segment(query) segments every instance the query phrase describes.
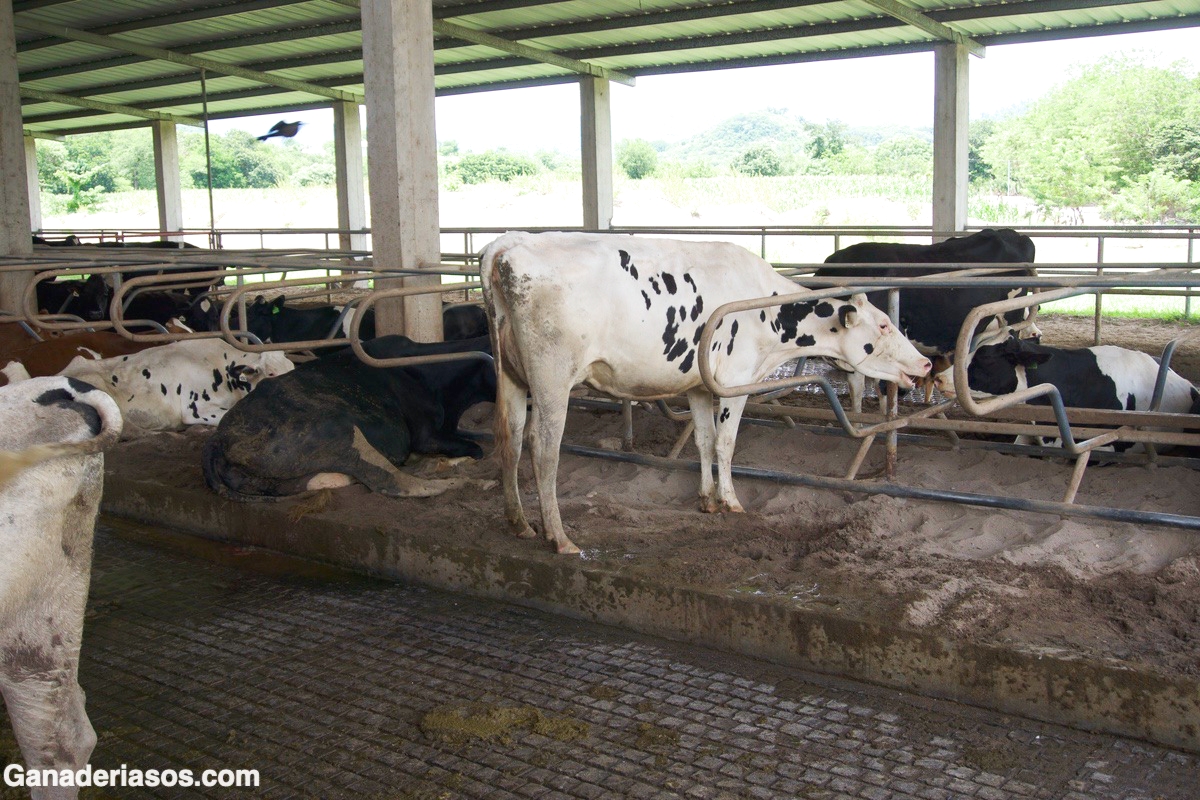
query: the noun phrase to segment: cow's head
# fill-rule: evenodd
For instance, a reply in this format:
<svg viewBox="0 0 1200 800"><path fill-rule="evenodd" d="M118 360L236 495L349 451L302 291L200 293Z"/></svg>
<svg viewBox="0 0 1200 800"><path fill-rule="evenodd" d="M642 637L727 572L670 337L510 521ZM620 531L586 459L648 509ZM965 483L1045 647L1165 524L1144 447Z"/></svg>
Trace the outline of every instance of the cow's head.
<svg viewBox="0 0 1200 800"><path fill-rule="evenodd" d="M285 302L285 298L282 294L269 302L260 294L255 299L253 303L247 306L247 330L256 335L263 342L272 341L276 316L281 315Z"/></svg>
<svg viewBox="0 0 1200 800"><path fill-rule="evenodd" d="M920 379L930 372L931 364L893 324L887 315L869 303L864 294L855 294L836 311L840 329L837 344L838 354L834 358L840 368L859 372L869 377L893 382L906 389L914 387Z"/></svg>
<svg viewBox="0 0 1200 800"><path fill-rule="evenodd" d="M109 316L109 307L113 291L102 275L94 274L88 277L76 291L76 297L71 304L71 311L87 321L107 320Z"/></svg>
<svg viewBox="0 0 1200 800"><path fill-rule="evenodd" d="M1015 335L1000 344L981 346L975 352L967 369L967 379L973 395L999 395L1012 393L1028 386L1028 373L1049 360L1052 356L1040 348L1035 341L1018 339ZM953 359L949 365L935 376L935 384L939 392L948 399L956 396L953 384Z"/></svg>

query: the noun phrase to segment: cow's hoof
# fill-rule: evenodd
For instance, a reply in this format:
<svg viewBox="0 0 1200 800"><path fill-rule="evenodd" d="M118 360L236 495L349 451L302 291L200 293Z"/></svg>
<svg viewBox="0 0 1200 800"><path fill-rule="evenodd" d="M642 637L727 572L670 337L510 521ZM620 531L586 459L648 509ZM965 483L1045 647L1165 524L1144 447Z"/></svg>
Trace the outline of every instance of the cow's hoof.
<svg viewBox="0 0 1200 800"><path fill-rule="evenodd" d="M533 528L526 524L524 527L514 530L514 534L517 538L526 539L532 539L537 538L538 534Z"/></svg>
<svg viewBox="0 0 1200 800"><path fill-rule="evenodd" d="M705 496L700 496L700 508L703 513L718 513L722 511L721 504L715 499Z"/></svg>
<svg viewBox="0 0 1200 800"><path fill-rule="evenodd" d="M580 554L582 550L569 540L564 539L562 542L557 543L556 548L558 554Z"/></svg>

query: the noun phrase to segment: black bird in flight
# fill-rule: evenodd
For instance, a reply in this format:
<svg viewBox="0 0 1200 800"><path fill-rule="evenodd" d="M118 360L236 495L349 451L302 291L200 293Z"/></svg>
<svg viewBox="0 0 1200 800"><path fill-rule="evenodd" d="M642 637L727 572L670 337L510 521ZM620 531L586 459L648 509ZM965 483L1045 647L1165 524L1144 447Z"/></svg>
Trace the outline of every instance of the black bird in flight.
<svg viewBox="0 0 1200 800"><path fill-rule="evenodd" d="M259 141L264 141L273 137L278 136L290 138L295 136L303 123L298 121L294 122L288 122L282 120L274 124L267 134L257 137Z"/></svg>

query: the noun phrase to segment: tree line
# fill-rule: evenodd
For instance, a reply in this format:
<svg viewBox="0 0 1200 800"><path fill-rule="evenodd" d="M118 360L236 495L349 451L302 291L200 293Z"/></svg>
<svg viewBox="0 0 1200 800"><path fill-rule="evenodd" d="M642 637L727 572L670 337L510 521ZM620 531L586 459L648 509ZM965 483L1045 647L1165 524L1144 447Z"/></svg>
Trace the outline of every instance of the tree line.
<svg viewBox="0 0 1200 800"><path fill-rule="evenodd" d="M1161 66L1119 55L1081 68L1029 106L997 119L974 120L970 125L969 174L974 194L1030 197L1048 219L1080 221L1083 207L1098 206L1105 218L1118 223L1200 223L1200 78L1184 64ZM709 130L681 142L624 140L615 147L615 162L621 173L633 181L652 177L711 178L730 174L768 178L795 175L894 175L929 184L932 173L932 130L886 126L852 128L838 121L812 122L777 108L728 118ZM42 190L67 197L67 211L93 203L106 192L154 187L153 155L149 131L137 130L68 137L66 143L42 142L37 149ZM213 188L260 188L333 184L335 177L331 142L322 153L307 151L291 140L264 143L242 130L211 136ZM461 152L453 141L438 145L442 189L547 174L562 178L578 178L579 160L551 150L528 155L500 149L479 153ZM203 135L180 133L182 183L185 188L207 186Z"/></svg>

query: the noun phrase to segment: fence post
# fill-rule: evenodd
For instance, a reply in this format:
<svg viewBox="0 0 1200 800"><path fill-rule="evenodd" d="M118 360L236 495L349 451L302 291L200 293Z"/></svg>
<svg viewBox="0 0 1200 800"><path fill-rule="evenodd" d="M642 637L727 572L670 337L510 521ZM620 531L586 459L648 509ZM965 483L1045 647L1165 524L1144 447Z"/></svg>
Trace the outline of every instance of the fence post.
<svg viewBox="0 0 1200 800"><path fill-rule="evenodd" d="M1094 345L1099 346L1101 342L1102 291L1098 291L1095 297L1094 330ZM1097 268L1096 273L1098 277L1103 277L1104 249L1105 236L1102 234L1097 235Z"/></svg>

